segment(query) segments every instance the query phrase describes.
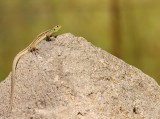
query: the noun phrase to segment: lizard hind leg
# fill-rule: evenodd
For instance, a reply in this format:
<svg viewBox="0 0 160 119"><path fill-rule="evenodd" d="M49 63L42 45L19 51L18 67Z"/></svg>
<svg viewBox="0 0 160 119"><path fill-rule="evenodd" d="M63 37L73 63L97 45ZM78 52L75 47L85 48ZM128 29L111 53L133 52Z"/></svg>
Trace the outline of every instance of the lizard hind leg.
<svg viewBox="0 0 160 119"><path fill-rule="evenodd" d="M39 49L35 47L30 47L29 51L34 54L35 54L35 55L39 53L39 51L38 53Z"/></svg>

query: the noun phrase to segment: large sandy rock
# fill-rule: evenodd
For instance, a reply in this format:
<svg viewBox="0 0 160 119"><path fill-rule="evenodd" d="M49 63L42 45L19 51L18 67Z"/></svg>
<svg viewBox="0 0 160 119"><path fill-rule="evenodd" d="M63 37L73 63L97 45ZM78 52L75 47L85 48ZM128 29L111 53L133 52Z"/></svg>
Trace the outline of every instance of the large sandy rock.
<svg viewBox="0 0 160 119"><path fill-rule="evenodd" d="M14 104L12 114L6 119L160 119L160 88L156 81L133 66L127 64L114 56L94 46L81 37L76 37L68 33L61 35L49 42L43 41L38 45L39 53L35 55L36 54L29 53L23 56L18 63L16 83L14 97ZM10 91L11 74L5 80L0 83L0 119L3 119L5 115L8 115L8 111Z"/></svg>

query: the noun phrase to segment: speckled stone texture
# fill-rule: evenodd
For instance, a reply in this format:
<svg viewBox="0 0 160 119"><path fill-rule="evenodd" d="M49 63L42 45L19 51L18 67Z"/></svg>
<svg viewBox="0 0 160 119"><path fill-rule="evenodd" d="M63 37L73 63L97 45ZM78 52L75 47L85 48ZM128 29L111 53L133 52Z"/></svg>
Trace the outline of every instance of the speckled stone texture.
<svg viewBox="0 0 160 119"><path fill-rule="evenodd" d="M127 64L123 61L97 47L93 46L92 44L81 37L77 37L69 33L61 35L49 42L43 41L38 45L39 51L37 54L29 53L23 56L19 61L16 73L16 83L14 97L14 103L13 110L10 116L7 117L9 104L11 75L8 76L5 80L0 83L0 119L4 119L5 115L7 119L160 119L160 86L156 83L154 79L148 76L138 69L132 66Z"/></svg>

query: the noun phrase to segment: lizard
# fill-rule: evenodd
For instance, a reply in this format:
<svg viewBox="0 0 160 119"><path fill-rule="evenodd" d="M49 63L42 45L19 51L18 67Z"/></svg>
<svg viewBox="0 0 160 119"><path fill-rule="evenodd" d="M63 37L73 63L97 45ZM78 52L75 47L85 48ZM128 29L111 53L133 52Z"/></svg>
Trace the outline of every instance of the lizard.
<svg viewBox="0 0 160 119"><path fill-rule="evenodd" d="M50 40L50 37L54 36L55 38L55 33L59 31L61 27L62 26L58 25L54 27L39 34L29 45L30 46L28 46L17 54L14 59L12 64L12 68L11 81L11 87L10 102L10 107L9 105L10 111L9 109L10 113L12 112L13 104L13 99L15 87L16 74L16 70L19 59L24 55L30 52L32 52L38 50L36 47L38 43L39 44L42 40L47 39L45 40Z"/></svg>

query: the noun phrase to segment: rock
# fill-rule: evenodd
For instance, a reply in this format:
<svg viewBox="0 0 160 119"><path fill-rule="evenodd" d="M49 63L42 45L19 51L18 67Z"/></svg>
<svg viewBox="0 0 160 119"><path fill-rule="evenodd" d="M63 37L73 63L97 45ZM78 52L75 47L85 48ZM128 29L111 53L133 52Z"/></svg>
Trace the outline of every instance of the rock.
<svg viewBox="0 0 160 119"><path fill-rule="evenodd" d="M29 53L20 58L17 68L16 75L17 76L16 80L14 96L14 104L12 114L6 119L160 119L160 88L153 78L148 76L138 69L132 66L127 64L123 61L97 47L94 46L81 37L76 37L69 33L61 35L49 42L43 41L38 45L39 50L39 54ZM0 117L3 117L8 114L8 107L9 105L11 74L5 80L0 83Z"/></svg>

